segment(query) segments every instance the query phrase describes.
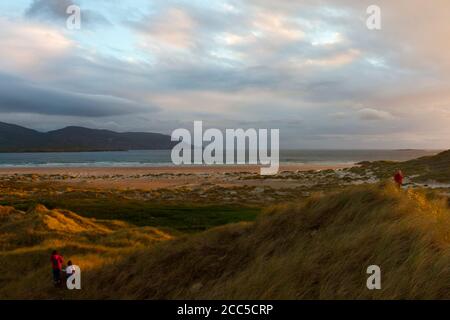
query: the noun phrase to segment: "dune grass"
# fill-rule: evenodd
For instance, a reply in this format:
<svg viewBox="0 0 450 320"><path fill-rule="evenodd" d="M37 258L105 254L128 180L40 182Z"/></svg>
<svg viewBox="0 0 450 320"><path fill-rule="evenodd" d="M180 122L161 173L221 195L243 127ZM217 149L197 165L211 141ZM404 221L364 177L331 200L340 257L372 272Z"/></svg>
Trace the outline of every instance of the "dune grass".
<svg viewBox="0 0 450 320"><path fill-rule="evenodd" d="M159 242L172 239L172 235L151 227L137 227L121 221L91 219L79 216L72 212L65 210L50 210L40 204L26 212L15 210L9 207L0 207L0 298L46 299L51 298L62 299L76 297L75 293L68 290L55 289L52 285L49 255L54 249L62 252L66 258L66 263L69 258L82 268L83 273L113 264L124 257L128 256L140 248L148 248Z"/></svg>
<svg viewBox="0 0 450 320"><path fill-rule="evenodd" d="M349 170L358 173L369 170L374 173L377 177L382 179L391 178L397 170L401 169L406 176L411 177L411 180L417 182L423 182L434 181L444 183L450 183L450 150L448 150L435 155L422 157L420 158L402 162L390 161L385 161L363 162L360 167L355 167Z"/></svg>
<svg viewBox="0 0 450 320"><path fill-rule="evenodd" d="M156 248L137 252L112 268L111 274L101 274L93 283L92 291L85 290L86 297L94 298L98 291L103 297L114 291L112 296L117 298L174 299L218 298L223 299L385 299L409 299L450 298L450 216L445 202L440 199L428 199L425 194L417 191L404 192L389 184L351 188L345 192L319 197L313 197L305 202L275 207L269 210L254 223L244 223L217 228L190 238L163 243ZM373 264L380 265L382 272L382 290L372 292L366 288L366 268Z"/></svg>
<svg viewBox="0 0 450 320"><path fill-rule="evenodd" d="M398 299L450 299L450 214L445 200L437 196L430 197L420 190L400 190L388 183L350 187L340 192L312 196L308 200L269 208L253 222L244 222L213 228L201 233L173 238L168 236L146 244L139 241L148 231L130 226L108 232L111 241L93 233L82 241L78 233L73 235L73 241L59 243L60 250L67 256L73 257L82 268L83 289L76 292L52 289L48 267L49 250L58 244L56 239L38 243L33 246L17 248L0 253L0 297L17 298L147 299ZM374 264L379 265L382 272L382 289L373 291L366 289L366 267ZM128 229L137 234L128 243L122 242ZM16 271L24 272L17 280Z"/></svg>

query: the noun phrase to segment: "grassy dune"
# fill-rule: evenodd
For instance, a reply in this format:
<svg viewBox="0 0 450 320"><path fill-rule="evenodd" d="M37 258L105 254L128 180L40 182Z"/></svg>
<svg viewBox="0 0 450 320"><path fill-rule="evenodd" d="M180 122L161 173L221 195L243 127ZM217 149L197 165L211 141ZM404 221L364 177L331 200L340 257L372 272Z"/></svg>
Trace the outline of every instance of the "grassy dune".
<svg viewBox="0 0 450 320"><path fill-rule="evenodd" d="M270 208L254 222L245 222L214 228L198 234L175 237L153 228L135 226L117 221L107 221L82 218L70 212L39 207L28 213L18 212L11 208L2 208L0 219L9 219L0 229L2 248L0 255L0 298L86 298L155 299L178 298L309 299L343 298L406 299L450 298L450 214L445 201L436 196L431 198L420 191L403 191L390 184L377 184L370 186L351 187L340 192L311 197L303 201ZM76 292L52 288L49 267L49 251L55 247L82 267L82 289ZM366 288L366 268L373 264L380 265L382 272L382 290L371 291ZM23 242L26 237L16 236L19 232L27 231L34 242ZM4 238L10 228L11 238Z"/></svg>
<svg viewBox="0 0 450 320"><path fill-rule="evenodd" d="M450 183L450 150L448 150L433 156L427 156L403 162L387 161L363 162L360 167L351 168L352 171L357 172L366 171L370 170L372 172L378 177L383 179L392 177L395 172L400 169L414 181L420 182L433 181L445 183Z"/></svg>
<svg viewBox="0 0 450 320"><path fill-rule="evenodd" d="M17 210L11 207L0 207L0 298L23 298L27 299L38 298L44 299L52 298L58 299L76 297L75 292L53 288L51 283L49 254L52 250L57 249L80 266L82 270L88 274L93 270L116 263L122 258L131 254L136 250L142 247L149 247L159 242L171 239L171 235L151 227L136 227L125 222L110 220L101 220L85 218L66 210L50 210L41 205L37 205L26 212Z"/></svg>

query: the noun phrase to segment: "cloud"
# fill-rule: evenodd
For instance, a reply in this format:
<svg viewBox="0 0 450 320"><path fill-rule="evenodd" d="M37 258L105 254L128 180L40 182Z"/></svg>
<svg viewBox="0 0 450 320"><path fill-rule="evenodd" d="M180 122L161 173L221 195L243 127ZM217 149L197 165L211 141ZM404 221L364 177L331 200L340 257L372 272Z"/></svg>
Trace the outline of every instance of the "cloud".
<svg viewBox="0 0 450 320"><path fill-rule="evenodd" d="M45 21L62 20L66 21L69 16L67 12L67 8L72 5L78 5L81 9L81 15L82 23L86 23L90 25L103 24L111 25L110 21L98 12L91 10L82 8L84 7L71 0L34 0L26 10L25 15L26 17Z"/></svg>
<svg viewBox="0 0 450 320"><path fill-rule="evenodd" d="M0 17L0 37L2 44L2 48L0 51L0 71L14 73L30 73L43 66L45 62L50 61L54 64L58 59L68 54L69 50L74 47L74 42L59 31L52 28L34 23L20 22Z"/></svg>
<svg viewBox="0 0 450 320"><path fill-rule="evenodd" d="M29 8L25 12L26 16L30 17L34 17L41 16L62 18L67 17L66 11L69 6L74 5L74 2L70 0L33 0Z"/></svg>
<svg viewBox="0 0 450 320"><path fill-rule="evenodd" d="M252 19L251 24L256 30L254 31L258 36L276 39L284 41L295 41L300 40L304 38L305 34L301 29L299 25L292 20L289 16L283 14L271 12L267 10L263 10L259 9L256 13L254 18Z"/></svg>
<svg viewBox="0 0 450 320"><path fill-rule="evenodd" d="M328 116L332 118L333 119L334 119L338 120L347 118L347 113L343 112L333 112L335 113L330 113Z"/></svg>
<svg viewBox="0 0 450 320"><path fill-rule="evenodd" d="M180 49L187 49L194 46L196 22L186 11L176 8L168 8L166 12L159 14L151 19L143 26L145 33L150 39L150 41L156 42Z"/></svg>
<svg viewBox="0 0 450 320"><path fill-rule="evenodd" d="M350 49L346 52L337 54L329 57L317 59L311 58L313 59L308 59L297 64L298 67L307 66L335 67L346 65L351 63L360 56L360 51L355 49ZM295 66L295 61L294 64Z"/></svg>
<svg viewBox="0 0 450 320"><path fill-rule="evenodd" d="M390 113L385 111L373 109L371 108L363 108L365 109L358 110L357 113L360 119L363 120L367 120L371 121L376 120L385 120L392 119L393 117Z"/></svg>
<svg viewBox="0 0 450 320"><path fill-rule="evenodd" d="M128 114L158 111L155 107L141 105L135 102L121 98L103 95L97 95L65 91L58 89L45 87L23 81L23 80L0 74L0 113L33 113L47 115L80 116L89 117L97 117L114 116Z"/></svg>
<svg viewBox="0 0 450 320"><path fill-rule="evenodd" d="M233 123L272 123L281 129L283 141L292 141L293 146L326 147L388 147L389 143L381 138L387 133L398 138L397 144L419 143L418 137L449 136L448 115L450 108L450 62L448 55L449 44L443 40L450 32L447 0L426 3L418 0L404 1L378 0L382 13L382 31L369 31L365 24L367 6L373 3L369 0L316 1L312 0L246 0L196 1L178 0L156 1L137 0L132 2L75 0L86 11L104 14L115 26L99 25L95 31L69 32L60 26L66 16L64 8L74 0L35 0L28 2L23 19L9 17L7 9L0 19L0 73L13 75L23 80L8 84L9 92L2 91L9 102L3 103L2 116L13 119L14 109L20 111L21 119L31 112L35 117L26 118L28 122L36 121L40 127L63 120L95 123L106 117L118 129L131 127L138 123L141 128L147 123L169 127L181 119L187 122L200 119L233 127ZM150 122L152 110L145 119L140 112L148 106L160 106L157 122ZM63 104L62 108L51 102L45 105L44 94ZM22 92L41 99L39 103L24 99ZM292 126L287 119L302 119L301 123ZM99 111L89 109L95 104L99 105ZM446 137L439 144L450 143ZM364 140L374 144L365 145Z"/></svg>

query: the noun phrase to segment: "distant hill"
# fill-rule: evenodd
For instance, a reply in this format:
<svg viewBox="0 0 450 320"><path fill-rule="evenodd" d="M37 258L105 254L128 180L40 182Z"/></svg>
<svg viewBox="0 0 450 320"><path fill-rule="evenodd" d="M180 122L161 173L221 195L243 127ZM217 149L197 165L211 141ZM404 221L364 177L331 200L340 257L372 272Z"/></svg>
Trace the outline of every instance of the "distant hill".
<svg viewBox="0 0 450 320"><path fill-rule="evenodd" d="M0 152L59 152L82 151L102 151L125 150L144 150L171 149L176 142L172 142L170 136L158 133L136 132L129 132L119 133L114 131L93 129L72 126L57 130L51 131L45 133L12 124L0 122Z"/></svg>

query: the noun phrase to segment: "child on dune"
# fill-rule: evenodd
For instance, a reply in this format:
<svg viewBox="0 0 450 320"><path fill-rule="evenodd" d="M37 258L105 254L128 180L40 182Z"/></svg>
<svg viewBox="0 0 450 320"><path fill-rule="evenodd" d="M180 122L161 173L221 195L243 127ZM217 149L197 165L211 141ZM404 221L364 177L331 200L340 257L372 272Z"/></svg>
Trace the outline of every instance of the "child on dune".
<svg viewBox="0 0 450 320"><path fill-rule="evenodd" d="M69 260L67 264L66 273L66 277L68 278L76 272L75 268L72 263L73 262Z"/></svg>

